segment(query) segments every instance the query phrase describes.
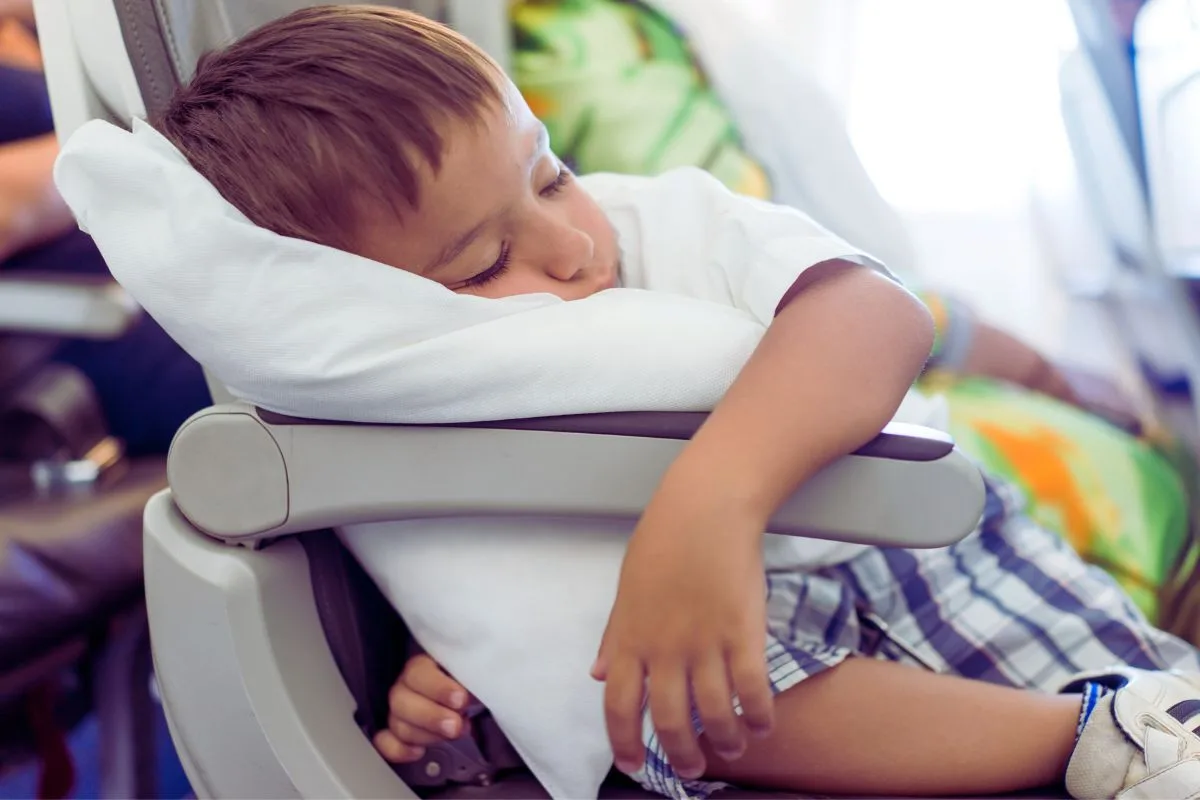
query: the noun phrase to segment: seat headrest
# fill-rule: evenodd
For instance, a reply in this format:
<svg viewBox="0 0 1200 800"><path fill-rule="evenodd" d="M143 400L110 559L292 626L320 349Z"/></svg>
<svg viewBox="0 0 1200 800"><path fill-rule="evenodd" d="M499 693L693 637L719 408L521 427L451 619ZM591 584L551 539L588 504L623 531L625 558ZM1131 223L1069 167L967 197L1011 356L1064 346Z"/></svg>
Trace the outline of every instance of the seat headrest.
<svg viewBox="0 0 1200 800"><path fill-rule="evenodd" d="M124 44L148 114L153 115L163 107L178 86L190 80L199 59L204 53L224 46L262 24L314 3L309 0L176 0L125 0L115 4ZM409 7L422 4L383 0L376 0L377 4Z"/></svg>
<svg viewBox="0 0 1200 800"><path fill-rule="evenodd" d="M111 46L123 45L148 114L153 115L165 105L176 88L190 79L199 59L204 53L224 46L259 26L303 7L317 5L310 0L122 0L113 4L119 23L122 42L112 42ZM465 28L474 27L460 9L457 15L449 13L454 0L371 0L374 4L408 9ZM125 67L113 59L88 59L87 69L93 85L100 87L111 84L111 71ZM473 0L467 8L471 17L489 17L501 8L493 3ZM77 36L81 49L94 48L98 36ZM68 5L72 17L87 14L91 6L85 3L78 6ZM131 115L125 108L116 108L117 115L127 119Z"/></svg>

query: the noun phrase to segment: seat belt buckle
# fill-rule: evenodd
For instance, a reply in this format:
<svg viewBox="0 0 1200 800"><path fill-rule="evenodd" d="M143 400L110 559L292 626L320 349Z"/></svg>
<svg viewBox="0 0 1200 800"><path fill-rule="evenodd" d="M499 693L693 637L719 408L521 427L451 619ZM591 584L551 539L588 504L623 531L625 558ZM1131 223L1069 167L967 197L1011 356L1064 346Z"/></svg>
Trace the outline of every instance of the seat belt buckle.
<svg viewBox="0 0 1200 800"><path fill-rule="evenodd" d="M467 708L465 715L470 724L470 734L457 740L428 746L423 758L410 764L396 765L394 769L406 784L426 788L439 788L448 784L490 786L499 771L520 766L522 762L487 709L477 701Z"/></svg>

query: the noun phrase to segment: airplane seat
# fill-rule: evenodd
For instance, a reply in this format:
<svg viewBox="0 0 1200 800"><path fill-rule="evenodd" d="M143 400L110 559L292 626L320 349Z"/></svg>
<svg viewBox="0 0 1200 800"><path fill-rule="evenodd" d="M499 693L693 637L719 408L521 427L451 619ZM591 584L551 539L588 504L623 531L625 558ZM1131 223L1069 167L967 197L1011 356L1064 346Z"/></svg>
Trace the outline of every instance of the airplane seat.
<svg viewBox="0 0 1200 800"><path fill-rule="evenodd" d="M1200 154L1195 143L1200 127L1200 4L1194 0L1150 0L1139 13L1135 33L1137 83L1151 208L1158 242L1167 268L1171 273L1193 281L1200 277L1200 238L1195 223L1200 213Z"/></svg>
<svg viewBox="0 0 1200 800"><path fill-rule="evenodd" d="M1114 99L1105 86L1094 54L1082 46L1063 60L1059 75L1062 114L1078 180L1084 191L1097 230L1105 242L1115 266L1106 276L1102 295L1120 321L1149 378L1166 391L1191 392L1193 418L1200 420L1200 320L1188 297L1179 272L1164 258L1159 213L1148 203L1135 156L1123 133ZM1152 125L1146 127L1144 139L1150 151L1159 137ZM1175 150L1191 152L1181 143L1176 143ZM1101 14L1097 18L1111 27L1111 21ZM1150 184L1156 180L1151 168Z"/></svg>
<svg viewBox="0 0 1200 800"><path fill-rule="evenodd" d="M509 516L553 517L568 537L579 520L604 518L635 522L667 465L703 421L704 414L606 414L441 426L349 424L289 418L234 401L201 411L180 428L167 459L168 487L149 500L144 515L144 570L155 673L172 737L197 797L529 797L544 793L481 724L479 737L431 749L422 763L395 770L376 753L368 737L386 720L386 692L406 657L403 624L333 534L336 527L366 522ZM215 46L245 31L231 12L263 14L256 22L309 3L293 0L35 0L60 136L98 115L123 124L159 106L188 69L181 54ZM984 490L980 474L943 433L893 424L865 447L829 466L786 502L772 521L771 532L906 547L944 547L971 532L981 516ZM508 28L504 0L403 4L449 22L504 61ZM645 797L644 791L618 779L605 785L604 797Z"/></svg>

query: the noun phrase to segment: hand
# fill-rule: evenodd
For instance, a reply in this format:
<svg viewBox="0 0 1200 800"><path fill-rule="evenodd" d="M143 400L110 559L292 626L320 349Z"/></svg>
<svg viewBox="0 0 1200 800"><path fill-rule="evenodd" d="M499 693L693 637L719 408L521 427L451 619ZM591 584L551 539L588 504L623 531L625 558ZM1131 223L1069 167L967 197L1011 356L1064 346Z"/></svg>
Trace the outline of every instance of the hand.
<svg viewBox="0 0 1200 800"><path fill-rule="evenodd" d="M1076 405L1085 410L1134 435L1140 435L1143 431L1143 417L1135 403L1117 382L1103 375L1072 367L1059 367L1058 371L1071 386Z"/></svg>
<svg viewBox="0 0 1200 800"><path fill-rule="evenodd" d="M16 252L51 240L75 228L73 215L53 184L53 165L59 151L55 134L49 133L29 139L0 144L0 263Z"/></svg>
<svg viewBox="0 0 1200 800"><path fill-rule="evenodd" d="M649 710L659 739L676 772L686 779L699 778L707 766L690 719L693 701L715 753L730 761L745 752L747 731L765 736L773 723L773 699L764 658L766 624L765 585L760 540L765 522L719 508L720 503L698 493L666 495L661 491L647 509L633 535L622 568L617 597L592 675L605 682L605 714L617 769L632 774L643 766L642 712L647 686ZM735 691L745 714L739 721L732 705Z"/></svg>
<svg viewBox="0 0 1200 800"><path fill-rule="evenodd" d="M423 757L427 746L457 739L469 732L468 722L463 714L469 703L469 696L466 690L443 671L429 655L421 654L410 659L389 694L389 713L388 728L375 734L374 744L384 758L393 763L410 763Z"/></svg>
<svg viewBox="0 0 1200 800"><path fill-rule="evenodd" d="M1039 353L1035 353L1030 359L1023 376L1018 382L1026 388L1036 391L1064 402L1082 408L1083 406L1073 384L1059 368Z"/></svg>

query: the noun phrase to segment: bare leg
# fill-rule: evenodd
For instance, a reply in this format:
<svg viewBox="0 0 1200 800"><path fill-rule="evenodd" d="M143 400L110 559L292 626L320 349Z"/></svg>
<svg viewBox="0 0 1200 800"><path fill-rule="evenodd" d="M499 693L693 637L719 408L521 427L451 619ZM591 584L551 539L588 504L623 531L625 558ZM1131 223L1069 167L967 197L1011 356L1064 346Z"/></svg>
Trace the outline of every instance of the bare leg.
<svg viewBox="0 0 1200 800"><path fill-rule="evenodd" d="M705 778L743 785L814 793L896 795L995 794L1061 784L1074 744L1080 706L1079 697L1049 695L931 673L899 663L853 658L835 668L807 680L777 697L775 728L769 738L752 742L745 755L735 762L724 762L705 745L709 768Z"/></svg>

